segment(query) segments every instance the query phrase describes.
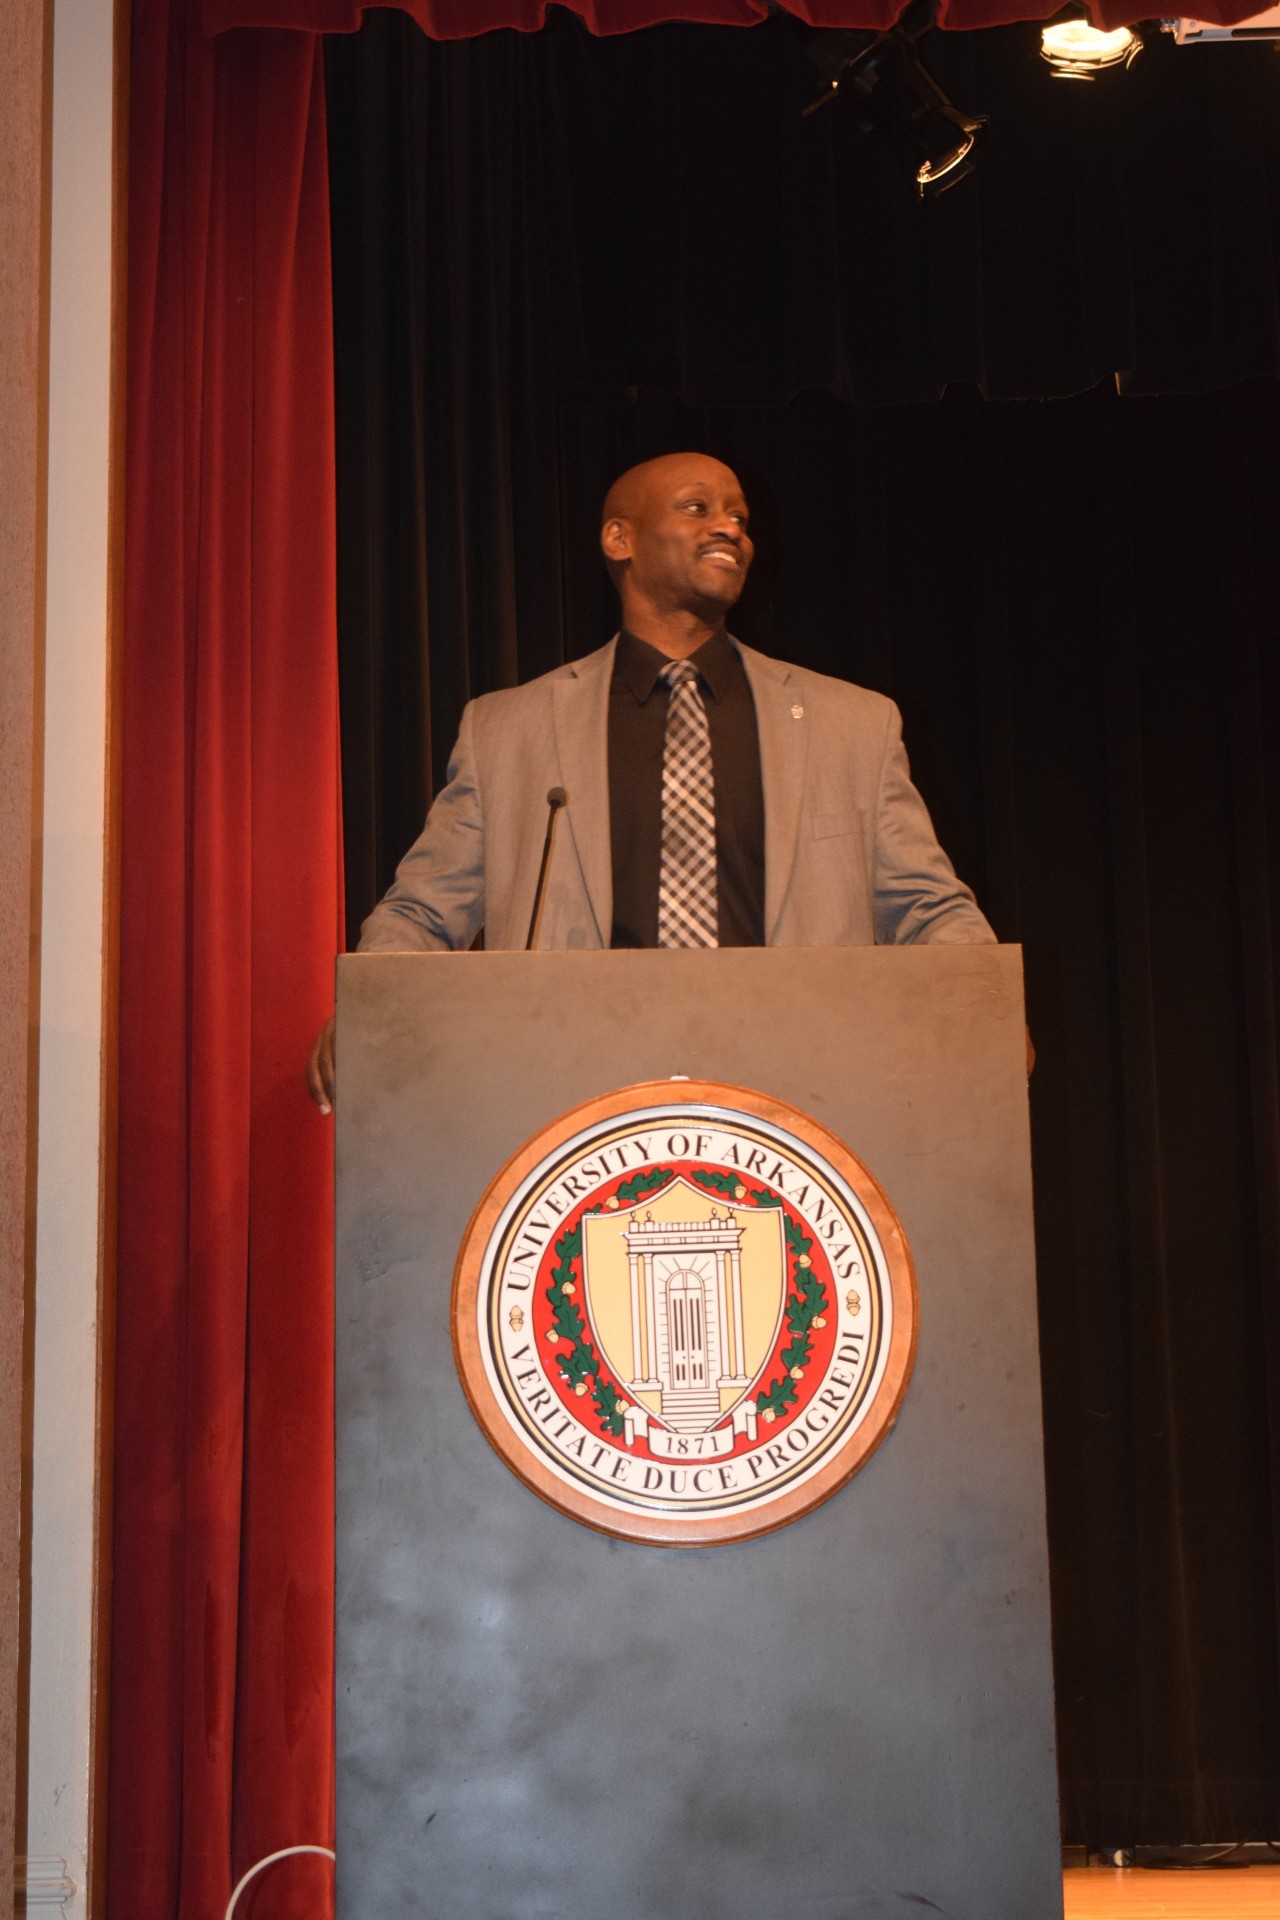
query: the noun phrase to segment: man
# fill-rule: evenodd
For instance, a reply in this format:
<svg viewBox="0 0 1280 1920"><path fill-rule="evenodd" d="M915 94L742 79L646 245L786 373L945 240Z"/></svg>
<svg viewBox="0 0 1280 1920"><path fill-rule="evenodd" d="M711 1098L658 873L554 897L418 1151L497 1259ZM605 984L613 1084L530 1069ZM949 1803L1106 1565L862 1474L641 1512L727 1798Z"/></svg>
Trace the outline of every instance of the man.
<svg viewBox="0 0 1280 1920"><path fill-rule="evenodd" d="M465 710L446 785L386 895L363 925L360 952L466 948L482 926L489 948L523 948L534 907L551 791L563 793L538 921L537 944L544 948L989 942L995 937L937 842L922 800L910 780L896 707L881 695L744 649L726 634L723 620L742 592L753 556L746 499L732 470L702 454L666 455L629 470L612 486L604 506L601 546L621 603L621 631L607 647L518 688L482 696ZM308 1074L313 1099L327 1113L334 1093L332 1020L317 1039Z"/></svg>

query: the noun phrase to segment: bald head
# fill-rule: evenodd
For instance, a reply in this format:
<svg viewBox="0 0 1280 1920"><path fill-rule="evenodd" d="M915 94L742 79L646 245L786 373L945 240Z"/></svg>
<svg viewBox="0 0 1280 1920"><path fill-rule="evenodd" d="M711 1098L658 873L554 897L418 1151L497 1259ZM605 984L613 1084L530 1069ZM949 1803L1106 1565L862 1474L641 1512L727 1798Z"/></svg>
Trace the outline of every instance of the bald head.
<svg viewBox="0 0 1280 1920"><path fill-rule="evenodd" d="M709 456L693 452L667 454L628 469L610 488L603 511L600 545L622 603L623 625L674 658L689 653L720 624L741 593L753 555L746 500L733 470Z"/></svg>
<svg viewBox="0 0 1280 1920"><path fill-rule="evenodd" d="M635 465L623 473L610 487L604 503L602 524L618 516L635 517L653 497L684 481L725 483L741 499L741 487L731 469L710 456L690 452L665 454Z"/></svg>

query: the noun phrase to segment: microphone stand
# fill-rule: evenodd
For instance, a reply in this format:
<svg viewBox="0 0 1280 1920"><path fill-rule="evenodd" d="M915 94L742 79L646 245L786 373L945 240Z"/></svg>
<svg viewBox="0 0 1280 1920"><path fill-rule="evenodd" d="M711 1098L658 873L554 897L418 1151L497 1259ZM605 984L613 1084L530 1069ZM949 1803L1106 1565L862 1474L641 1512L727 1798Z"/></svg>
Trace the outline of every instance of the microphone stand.
<svg viewBox="0 0 1280 1920"><path fill-rule="evenodd" d="M533 949L542 905L552 845L556 817L559 810L567 804L567 795L563 787L555 786L547 792L547 803L549 811L540 867L526 944L526 952Z"/></svg>

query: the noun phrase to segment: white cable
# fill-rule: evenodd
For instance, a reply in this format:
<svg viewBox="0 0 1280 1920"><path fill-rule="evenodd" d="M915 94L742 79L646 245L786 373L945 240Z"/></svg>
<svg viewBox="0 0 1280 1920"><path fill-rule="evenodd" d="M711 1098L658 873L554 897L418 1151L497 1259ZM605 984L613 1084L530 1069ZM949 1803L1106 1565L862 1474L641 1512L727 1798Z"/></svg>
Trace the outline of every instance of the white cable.
<svg viewBox="0 0 1280 1920"><path fill-rule="evenodd" d="M321 1855L333 1862L336 1857L332 1849L321 1845L303 1844L282 1848L264 1857L244 1873L233 1891L225 1911L224 1920L233 1920L234 1911L241 1894L250 1881L264 1869L275 1862L292 1855L305 1854Z"/></svg>

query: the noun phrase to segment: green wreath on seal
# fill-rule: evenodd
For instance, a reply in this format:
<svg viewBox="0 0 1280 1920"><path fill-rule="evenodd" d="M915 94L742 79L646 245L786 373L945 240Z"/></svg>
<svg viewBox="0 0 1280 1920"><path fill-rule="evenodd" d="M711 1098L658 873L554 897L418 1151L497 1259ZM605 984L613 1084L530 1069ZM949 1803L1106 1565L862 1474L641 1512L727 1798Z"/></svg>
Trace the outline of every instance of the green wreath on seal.
<svg viewBox="0 0 1280 1920"><path fill-rule="evenodd" d="M585 1209L577 1224L553 1243L557 1260L545 1295L552 1308L552 1328L549 1336L557 1342L556 1363L565 1382L580 1399L589 1395L599 1418L600 1431L616 1438L625 1432L621 1396L590 1339L576 1296L580 1278L577 1264L582 1254L583 1222L588 1215L601 1213L604 1202ZM616 1201L631 1204L667 1185L674 1177L674 1169L655 1168L623 1182L617 1190ZM561 1341L569 1343L567 1352L559 1347Z"/></svg>
<svg viewBox="0 0 1280 1920"><path fill-rule="evenodd" d="M782 1199L767 1188L751 1189L749 1195L739 1176L698 1170L692 1176L695 1181L739 1201L748 1197L758 1207L777 1207L782 1213L787 1248L792 1262L785 1313L790 1339L777 1356L783 1371L755 1396L757 1412L767 1420L774 1420L798 1399L797 1383L812 1354L812 1330L824 1327L827 1304L826 1290L811 1267L812 1238L804 1233L802 1223L787 1209Z"/></svg>

